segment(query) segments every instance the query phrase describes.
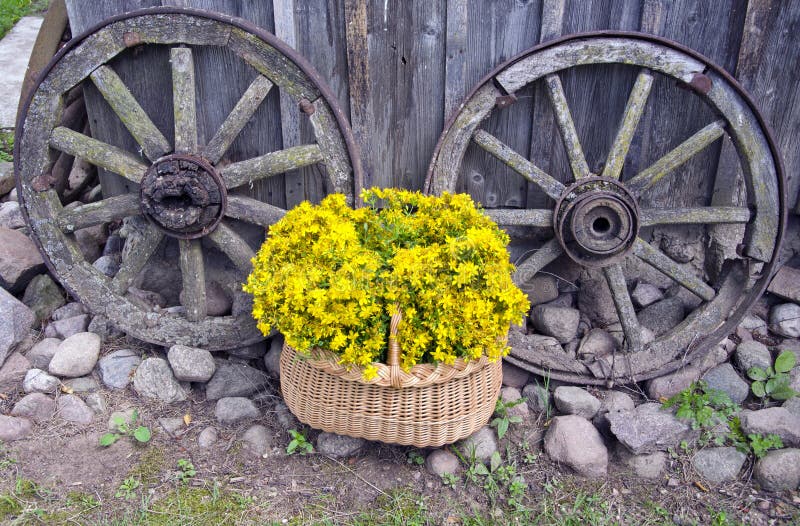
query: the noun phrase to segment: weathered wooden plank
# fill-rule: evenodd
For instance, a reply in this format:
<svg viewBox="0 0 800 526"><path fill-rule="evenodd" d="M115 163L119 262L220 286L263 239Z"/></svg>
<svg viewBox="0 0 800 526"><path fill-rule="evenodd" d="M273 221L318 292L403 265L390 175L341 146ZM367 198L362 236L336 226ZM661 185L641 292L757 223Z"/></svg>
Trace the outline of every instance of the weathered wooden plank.
<svg viewBox="0 0 800 526"><path fill-rule="evenodd" d="M110 67L102 66L91 73L90 77L95 85L128 130L141 147L145 156L152 161L170 152L172 148L167 140L153 123L116 73Z"/></svg>
<svg viewBox="0 0 800 526"><path fill-rule="evenodd" d="M632 302L621 265L617 263L603 268L604 274L608 283L614 305L616 309L623 331L627 345L624 349L629 353L634 353L640 351L642 346L641 335L641 329Z"/></svg>
<svg viewBox="0 0 800 526"><path fill-rule="evenodd" d="M252 118L258 108L266 97L273 85L271 81L262 75L258 75L249 86L207 145L202 148L203 154L212 164L216 164L228 150L235 139Z"/></svg>
<svg viewBox="0 0 800 526"><path fill-rule="evenodd" d="M77 157L85 159L91 163L114 172L137 184L143 177L148 167L136 157L130 153L111 145L66 128L58 127L51 132L49 143L51 147Z"/></svg>
<svg viewBox="0 0 800 526"><path fill-rule="evenodd" d="M690 270L680 265L640 238L637 238L634 247L634 253L641 259L669 277L699 297L707 301L713 300L716 295L715 291L698 277Z"/></svg>
<svg viewBox="0 0 800 526"><path fill-rule="evenodd" d="M468 18L467 0L451 0L447 2L446 10L445 71L444 96L444 115L446 120L458 108L468 87L466 83Z"/></svg>
<svg viewBox="0 0 800 526"><path fill-rule="evenodd" d="M148 222L142 220L142 232L132 233L126 238L122 253L122 263L119 270L111 282L111 288L117 295L123 295L130 287L156 250L165 234Z"/></svg>
<svg viewBox="0 0 800 526"><path fill-rule="evenodd" d="M367 2L360 0L344 0L345 32L347 56L347 75L349 91L350 109L350 120L356 142L359 146L362 166L365 171L366 186L380 185L387 186L383 179L389 174L379 175L375 181L373 154L374 148L372 136L375 126L375 120L370 105L371 94L370 71L367 26Z"/></svg>
<svg viewBox="0 0 800 526"><path fill-rule="evenodd" d="M647 70L640 72L632 89L625 107L622 119L601 175L610 178L619 179L626 157L649 95L653 81L653 77Z"/></svg>
<svg viewBox="0 0 800 526"><path fill-rule="evenodd" d="M549 209L487 209L483 211L499 225L504 226L529 226L547 228L552 228L553 224L553 211Z"/></svg>
<svg viewBox="0 0 800 526"><path fill-rule="evenodd" d="M323 158L326 168L326 186L329 193L341 193L345 195L348 203L353 204L359 197L353 194L356 190L349 154L343 138L340 134L337 122L328 105L322 98L313 103L313 112L310 117L310 121L318 141L318 146Z"/></svg>
<svg viewBox="0 0 800 526"><path fill-rule="evenodd" d="M139 213L139 200L137 194L125 194L118 196L110 197L100 201L71 208L63 209L56 219L59 227L64 233L70 233L85 228L102 224L107 222L119 220Z"/></svg>
<svg viewBox="0 0 800 526"><path fill-rule="evenodd" d="M298 168L323 161L324 157L319 145L302 145L268 153L261 156L227 165L219 172L228 190L234 188Z"/></svg>
<svg viewBox="0 0 800 526"><path fill-rule="evenodd" d="M245 240L223 221L217 225L216 229L209 234L206 238L210 241L231 260L234 265L245 274L249 274L252 270L252 265L251 260L255 257L255 253Z"/></svg>
<svg viewBox="0 0 800 526"><path fill-rule="evenodd" d="M198 152L198 137L195 68L191 49L186 47L177 47L170 49L170 60L172 73L174 130L175 152Z"/></svg>
<svg viewBox="0 0 800 526"><path fill-rule="evenodd" d="M473 137L473 141L485 150L531 182L540 186L545 193L554 199L558 198L564 190L564 185L554 179L549 175L531 163L526 159L493 136L483 130L478 130Z"/></svg>
<svg viewBox="0 0 800 526"><path fill-rule="evenodd" d="M179 262L182 278L181 303L184 307L187 320L194 322L201 320L207 316L207 310L205 280L205 267L203 259L203 251L200 239L179 239Z"/></svg>
<svg viewBox="0 0 800 526"><path fill-rule="evenodd" d="M227 199L226 215L231 217L267 228L282 218L286 212L285 210L257 200L244 196L232 194L228 194Z"/></svg>
<svg viewBox="0 0 800 526"><path fill-rule="evenodd" d="M547 92L551 102L560 134L569 160L574 180L589 176L590 170L586 161L569 107L561 80L557 74L548 74L546 80Z"/></svg>
<svg viewBox="0 0 800 526"><path fill-rule="evenodd" d="M517 267L513 277L514 282L519 285L524 285L529 284L538 271L553 261L564 252L562 247L556 238L552 238L544 244L520 264Z"/></svg>
<svg viewBox="0 0 800 526"><path fill-rule="evenodd" d="M724 224L747 223L751 217L751 211L745 207L700 207L698 208L652 209L642 209L640 215L641 227L663 224Z"/></svg>

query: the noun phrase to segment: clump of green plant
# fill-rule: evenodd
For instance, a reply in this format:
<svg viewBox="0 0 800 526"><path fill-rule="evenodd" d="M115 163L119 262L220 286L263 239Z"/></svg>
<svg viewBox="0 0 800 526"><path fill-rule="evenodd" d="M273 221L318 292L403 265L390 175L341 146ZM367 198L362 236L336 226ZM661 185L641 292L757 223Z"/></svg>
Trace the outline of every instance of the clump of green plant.
<svg viewBox="0 0 800 526"><path fill-rule="evenodd" d="M500 452L496 451L490 457L488 465L476 458L474 449L466 455L456 448L452 448L455 454L466 468L465 473L466 482L482 488L492 504L495 505L499 499L503 499L517 511L522 510L522 499L527 489L527 484L522 476L517 473L517 466L509 454L508 461L504 462ZM443 483L453 485L459 479L452 477L447 479L443 478Z"/></svg>
<svg viewBox="0 0 800 526"><path fill-rule="evenodd" d="M525 403L527 399L523 397L509 402L504 402L502 398L498 398L494 412L495 418L491 421L490 425L497 428L498 438L502 439L508 430L511 423L522 423L522 418L517 415L510 415L508 410L522 403Z"/></svg>
<svg viewBox="0 0 800 526"><path fill-rule="evenodd" d="M750 368L747 372L748 377L754 381L751 385L751 391L756 397L764 399L782 400L786 400L797 395L799 393L790 387L790 378L789 373L796 363L796 357L794 353L790 351L783 351L775 360L773 365L766 368L754 367Z"/></svg>
<svg viewBox="0 0 800 526"><path fill-rule="evenodd" d="M67 494L66 501L70 506L74 506L86 511L100 506L100 502L92 495L87 493L76 491L72 491Z"/></svg>
<svg viewBox="0 0 800 526"><path fill-rule="evenodd" d="M177 476L181 483L185 483L196 475L196 470L193 464L190 460L184 459L178 459L177 464L178 469Z"/></svg>
<svg viewBox="0 0 800 526"><path fill-rule="evenodd" d="M416 450L410 450L407 455L407 462L413 465L422 466L425 462L425 457Z"/></svg>
<svg viewBox="0 0 800 526"><path fill-rule="evenodd" d="M771 434L765 435L754 433L745 434L741 427L740 418L734 417L728 422L729 432L726 437L730 443L740 451L747 454L751 453L758 459L763 458L769 450L784 448L781 437L775 434ZM721 445L718 440L718 444Z"/></svg>
<svg viewBox="0 0 800 526"><path fill-rule="evenodd" d="M146 443L150 441L152 435L150 429L145 426L137 424L139 418L138 411L134 410L131 415L130 422L126 422L123 417L117 416L113 418L113 423L116 427L116 432L110 432L105 434L100 437L99 442L99 446L107 447L113 444L123 437L130 437L140 443Z"/></svg>
<svg viewBox="0 0 800 526"><path fill-rule="evenodd" d="M303 432L292 429L288 431L292 438L286 449L287 454L291 455L297 453L304 455L312 453L314 448L312 444L307 439Z"/></svg>
<svg viewBox="0 0 800 526"><path fill-rule="evenodd" d="M139 479L134 477L128 477L121 483L115 495L116 498L123 498L128 500L135 496L135 493L138 488L141 487L141 483Z"/></svg>

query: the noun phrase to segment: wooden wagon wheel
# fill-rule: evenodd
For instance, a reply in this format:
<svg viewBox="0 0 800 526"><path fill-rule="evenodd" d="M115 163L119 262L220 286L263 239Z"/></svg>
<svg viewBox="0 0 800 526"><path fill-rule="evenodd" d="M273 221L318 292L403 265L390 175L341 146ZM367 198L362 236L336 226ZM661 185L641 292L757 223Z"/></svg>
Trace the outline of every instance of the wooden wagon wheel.
<svg viewBox="0 0 800 526"><path fill-rule="evenodd" d="M155 8L133 12L107 20L66 44L41 74L20 115L17 130L15 160L19 197L32 232L53 274L96 315L104 316L116 327L140 339L159 344L181 343L216 350L244 346L263 339L251 316L248 298L235 297L233 313L209 316L206 307L206 276L212 249L216 259L223 258L240 284L250 270L255 244L236 232L243 222L260 226L259 235L284 214L284 210L246 195L245 190L260 180L315 163L324 164L326 191L344 193L352 203L360 173L352 137L342 111L310 65L277 38L240 19L202 11L174 8ZM251 67L255 78L214 135L204 145L198 142L197 121L201 101L196 99L193 50L203 45L226 48ZM309 123L317 142L266 153L234 162L219 162L273 87L291 96ZM109 63L128 48L143 46L169 46L172 92L165 95L174 101L174 142L163 135ZM72 208L62 206L58 193L50 187L51 157L60 150L127 179L131 191ZM138 151L128 151L59 125L66 94L81 82L93 84L139 145ZM155 252L169 241L179 246L172 263L182 273L181 309L152 309L126 294ZM73 233L81 229L122 220L128 232L118 272L109 278L83 257Z"/></svg>
<svg viewBox="0 0 800 526"><path fill-rule="evenodd" d="M543 194L535 203L547 203L545 208L487 210L502 226L536 228L545 241L518 266L514 277L518 284L527 284L543 269L556 273L565 265L579 266L579 287L604 287L622 332L622 344L605 356L583 356L579 354L513 351L508 361L537 373L568 381L598 384L642 380L662 375L699 358L734 328L765 288L774 270L786 219L783 175L779 158L763 119L750 99L732 77L700 55L670 41L636 33L599 32L566 37L531 49L495 69L470 93L441 135L429 169L426 187L432 193L464 189L465 153L470 150L496 159L528 181L528 186ZM573 68L604 64L618 66L593 66L619 72L630 66L637 75L620 120L606 130L614 140L603 162L592 172L584 155L561 79ZM735 149L744 182L744 199L664 208L653 202L651 190L675 175L678 168L725 134ZM692 136L674 138L671 149L643 169L629 170L625 164L640 119L645 112L654 78L670 89L683 86L687 97L699 97L715 117ZM566 152L565 173L547 173L482 126L490 125L489 115L515 110L509 104L530 84L546 93ZM632 284L631 268L655 268L697 298L688 315L661 335L643 334L629 290ZM675 261L646 239L661 225L701 225L708 246L715 244L713 230L729 224L742 231L723 259L706 257L707 268L698 269Z"/></svg>

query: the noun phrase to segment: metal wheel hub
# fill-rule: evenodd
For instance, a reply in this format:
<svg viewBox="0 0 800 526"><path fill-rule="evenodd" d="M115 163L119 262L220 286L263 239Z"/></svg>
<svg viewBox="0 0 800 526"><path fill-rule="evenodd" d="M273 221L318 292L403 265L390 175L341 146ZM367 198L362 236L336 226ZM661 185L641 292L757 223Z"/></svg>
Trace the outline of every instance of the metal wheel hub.
<svg viewBox="0 0 800 526"><path fill-rule="evenodd" d="M619 260L631 250L639 229L639 211L636 201L628 190L618 180L601 177L587 177L580 180L566 189L555 207L554 218L557 238L569 257L578 263L593 267L603 267Z"/></svg>
<svg viewBox="0 0 800 526"><path fill-rule="evenodd" d="M159 159L148 168L141 185L140 204L142 212L153 224L172 237L187 239L199 238L214 230L221 220L225 212L226 192L224 184L214 168L200 157L183 154L173 154Z"/></svg>

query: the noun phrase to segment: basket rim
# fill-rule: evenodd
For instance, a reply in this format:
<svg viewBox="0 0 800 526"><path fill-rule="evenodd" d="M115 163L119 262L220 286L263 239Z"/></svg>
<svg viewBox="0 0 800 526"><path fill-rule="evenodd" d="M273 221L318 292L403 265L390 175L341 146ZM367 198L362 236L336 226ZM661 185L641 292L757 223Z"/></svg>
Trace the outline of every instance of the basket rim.
<svg viewBox="0 0 800 526"><path fill-rule="evenodd" d="M432 364L425 363L415 365L408 371L403 370L399 365L389 365L378 362L371 363L377 370L377 375L369 380L365 380L360 370L352 366L348 367L340 363L337 355L330 351L318 348L311 349L308 353L300 351L284 342L283 347L284 352L288 351L303 357L305 362L315 368L343 380L369 385L400 388L415 387L424 387L444 383L452 379L465 377L502 360L491 360L485 355L475 360L466 360L458 357L452 365L442 363Z"/></svg>

